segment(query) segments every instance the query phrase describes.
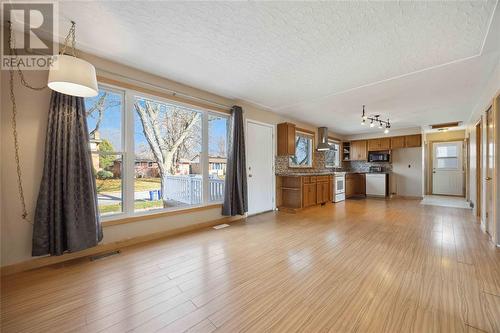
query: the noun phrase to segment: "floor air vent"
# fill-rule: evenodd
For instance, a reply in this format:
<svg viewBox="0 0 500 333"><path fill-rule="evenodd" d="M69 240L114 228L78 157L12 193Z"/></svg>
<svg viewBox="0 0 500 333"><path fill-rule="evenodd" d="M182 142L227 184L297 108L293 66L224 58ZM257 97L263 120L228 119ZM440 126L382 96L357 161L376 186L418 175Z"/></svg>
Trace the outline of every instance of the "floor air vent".
<svg viewBox="0 0 500 333"><path fill-rule="evenodd" d="M90 257L90 260L93 261L101 260L107 258L111 256L114 256L120 254L120 250L118 250L116 251L108 252L100 254L93 256Z"/></svg>
<svg viewBox="0 0 500 333"><path fill-rule="evenodd" d="M231 226L227 224L219 224L221 225L216 225L212 227L215 229L220 229L225 228Z"/></svg>

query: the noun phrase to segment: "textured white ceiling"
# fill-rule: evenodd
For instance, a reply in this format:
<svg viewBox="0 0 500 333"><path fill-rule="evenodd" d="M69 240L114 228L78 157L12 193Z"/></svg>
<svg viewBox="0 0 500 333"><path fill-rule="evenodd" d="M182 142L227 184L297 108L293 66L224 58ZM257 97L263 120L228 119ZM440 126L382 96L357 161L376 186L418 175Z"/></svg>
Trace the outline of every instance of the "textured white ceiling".
<svg viewBox="0 0 500 333"><path fill-rule="evenodd" d="M478 91L478 86L496 63L498 55L474 57L481 53L496 4L496 0L466 2L194 2L60 2L61 30L68 26L69 18L78 22L78 46L86 51L165 77L228 97L249 101L318 125L326 125L340 133L352 133L361 131L358 120L361 104L367 104L368 111L376 111L392 118L395 128L424 125L431 121L463 120ZM453 65L438 67L449 63Z"/></svg>

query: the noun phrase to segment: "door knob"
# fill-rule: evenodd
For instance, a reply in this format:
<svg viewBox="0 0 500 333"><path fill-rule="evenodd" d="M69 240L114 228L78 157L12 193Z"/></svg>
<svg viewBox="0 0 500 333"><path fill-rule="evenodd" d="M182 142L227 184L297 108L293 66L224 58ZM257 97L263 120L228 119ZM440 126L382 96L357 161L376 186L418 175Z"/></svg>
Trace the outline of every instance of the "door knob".
<svg viewBox="0 0 500 333"><path fill-rule="evenodd" d="M491 177L486 177L485 180L488 181L492 179Z"/></svg>

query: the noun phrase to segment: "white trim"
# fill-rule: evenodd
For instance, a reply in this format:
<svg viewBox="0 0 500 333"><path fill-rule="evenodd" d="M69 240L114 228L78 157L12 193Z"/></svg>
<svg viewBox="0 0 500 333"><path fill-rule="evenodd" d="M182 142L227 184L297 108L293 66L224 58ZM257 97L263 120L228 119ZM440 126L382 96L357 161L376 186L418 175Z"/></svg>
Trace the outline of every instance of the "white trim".
<svg viewBox="0 0 500 333"><path fill-rule="evenodd" d="M272 163L272 175L273 173L272 182L272 196L273 204L272 206L273 210L277 210L276 201L276 185L275 168L276 146L277 148L276 135L276 125L246 118L245 119L245 141L248 143L248 139L247 132L249 122L260 125L269 127L272 131L272 159L271 157ZM248 144L247 144L245 148L247 155Z"/></svg>

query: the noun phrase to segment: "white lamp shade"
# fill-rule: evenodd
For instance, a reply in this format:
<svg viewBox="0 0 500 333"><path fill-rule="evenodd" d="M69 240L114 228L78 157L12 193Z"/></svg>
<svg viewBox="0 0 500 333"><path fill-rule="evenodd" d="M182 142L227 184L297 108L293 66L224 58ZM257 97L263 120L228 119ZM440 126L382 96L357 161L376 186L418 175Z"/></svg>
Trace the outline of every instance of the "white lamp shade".
<svg viewBox="0 0 500 333"><path fill-rule="evenodd" d="M65 55L54 56L54 60L49 71L48 83L48 87L58 92L69 95L81 97L90 97L98 95L98 89L95 68L93 65L86 61L73 56Z"/></svg>

